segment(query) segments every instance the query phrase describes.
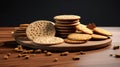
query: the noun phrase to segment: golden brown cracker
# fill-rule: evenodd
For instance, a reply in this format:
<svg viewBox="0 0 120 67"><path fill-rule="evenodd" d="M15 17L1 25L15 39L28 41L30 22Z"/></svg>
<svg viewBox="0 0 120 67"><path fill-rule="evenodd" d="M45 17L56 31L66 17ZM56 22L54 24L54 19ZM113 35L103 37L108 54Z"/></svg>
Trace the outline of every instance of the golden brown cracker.
<svg viewBox="0 0 120 67"><path fill-rule="evenodd" d="M87 34L93 34L93 31L89 29L84 25L82 24L80 24L76 26L76 29L83 32Z"/></svg>
<svg viewBox="0 0 120 67"><path fill-rule="evenodd" d="M61 30L57 29L57 32L60 33L75 33L76 30Z"/></svg>
<svg viewBox="0 0 120 67"><path fill-rule="evenodd" d="M33 40L34 43L41 45L54 45L63 43L65 41L61 38L57 37L46 36L48 37L39 37Z"/></svg>
<svg viewBox="0 0 120 67"><path fill-rule="evenodd" d="M94 32L99 34L108 36L112 36L112 33L102 28L97 27L93 29Z"/></svg>
<svg viewBox="0 0 120 67"><path fill-rule="evenodd" d="M27 28L26 31L27 37L31 40L32 40L40 36L55 36L55 31L56 33L55 28L53 22L45 20L37 20L39 21L35 21L30 24Z"/></svg>
<svg viewBox="0 0 120 67"><path fill-rule="evenodd" d="M54 28L61 30L75 30L77 29L73 26L74 27L70 27L66 26L68 27L64 26L65 27L61 26L57 26Z"/></svg>
<svg viewBox="0 0 120 67"><path fill-rule="evenodd" d="M77 33L73 33L68 35L68 39L75 40L88 40L92 38L91 35L87 34L81 34Z"/></svg>
<svg viewBox="0 0 120 67"><path fill-rule="evenodd" d="M76 15L57 15L59 16L55 16L54 19L57 20L76 20L82 18L80 16Z"/></svg>
<svg viewBox="0 0 120 67"><path fill-rule="evenodd" d="M71 24L79 22L79 20L55 20L55 23L59 23L66 24Z"/></svg>
<svg viewBox="0 0 120 67"><path fill-rule="evenodd" d="M57 27L61 26L60 27L62 26L65 27L63 26L67 27L71 26L69 27L74 26L75 26L79 24L80 24L80 22L76 22L78 23L67 24L55 23L55 26L59 26Z"/></svg>
<svg viewBox="0 0 120 67"><path fill-rule="evenodd" d="M86 42L88 41L80 40L82 41L76 40L71 40L66 38L66 39L63 40L67 43L74 44L81 44Z"/></svg>
<svg viewBox="0 0 120 67"><path fill-rule="evenodd" d="M108 39L108 37L103 35L95 34L90 35L92 36L92 39Z"/></svg>
<svg viewBox="0 0 120 67"><path fill-rule="evenodd" d="M19 27L28 27L30 25L28 24L20 24Z"/></svg>

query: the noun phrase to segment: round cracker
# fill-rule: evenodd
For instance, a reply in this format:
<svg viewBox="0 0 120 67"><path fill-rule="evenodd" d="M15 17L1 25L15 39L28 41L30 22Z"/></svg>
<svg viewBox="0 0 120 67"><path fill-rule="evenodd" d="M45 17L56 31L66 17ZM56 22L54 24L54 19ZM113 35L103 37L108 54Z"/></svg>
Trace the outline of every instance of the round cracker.
<svg viewBox="0 0 120 67"><path fill-rule="evenodd" d="M53 24L53 22L45 20L40 20L36 21L32 23L27 27L26 31L27 37L31 40L32 40L40 36L55 36L55 28Z"/></svg>
<svg viewBox="0 0 120 67"><path fill-rule="evenodd" d="M65 27L63 26L67 27L71 26L69 27L74 26L81 24L80 23L80 22L75 22L77 23L68 24L56 23L55 22L55 26L62 26Z"/></svg>
<svg viewBox="0 0 120 67"><path fill-rule="evenodd" d="M57 37L66 38L67 38L68 35L60 35Z"/></svg>
<svg viewBox="0 0 120 67"><path fill-rule="evenodd" d="M58 34L62 35L66 35L71 34L73 33L64 33L62 32Z"/></svg>
<svg viewBox="0 0 120 67"><path fill-rule="evenodd" d="M93 31L102 35L111 36L112 36L112 33L104 29L96 27L96 28L93 29Z"/></svg>
<svg viewBox="0 0 120 67"><path fill-rule="evenodd" d="M68 24L70 24L73 23L71 24L79 22L79 20L55 20L56 23Z"/></svg>
<svg viewBox="0 0 120 67"><path fill-rule="evenodd" d="M54 19L57 20L76 20L82 18L80 16L76 15L57 15L59 16L55 16Z"/></svg>
<svg viewBox="0 0 120 67"><path fill-rule="evenodd" d="M82 24L80 24L76 26L76 29L83 32L87 34L93 34L93 31L88 28L84 25Z"/></svg>
<svg viewBox="0 0 120 67"><path fill-rule="evenodd" d="M13 35L15 37L26 37L26 33L18 33L15 31Z"/></svg>
<svg viewBox="0 0 120 67"><path fill-rule="evenodd" d="M26 31L24 30L15 30L16 33L26 33Z"/></svg>
<svg viewBox="0 0 120 67"><path fill-rule="evenodd" d="M68 35L68 39L73 40L88 40L92 38L91 35L87 34L81 34L77 33L73 33Z"/></svg>
<svg viewBox="0 0 120 67"><path fill-rule="evenodd" d="M108 37L106 36L101 35L97 34L92 34L91 37L92 35L92 39L108 39Z"/></svg>
<svg viewBox="0 0 120 67"><path fill-rule="evenodd" d="M63 38L67 38L67 36L71 33L57 33L56 36Z"/></svg>
<svg viewBox="0 0 120 67"><path fill-rule="evenodd" d="M20 24L19 27L28 27L30 25L28 24Z"/></svg>
<svg viewBox="0 0 120 67"><path fill-rule="evenodd" d="M48 37L39 37L33 40L33 41L35 44L44 45L54 45L63 43L65 41L61 38L57 37L46 36Z"/></svg>
<svg viewBox="0 0 120 67"><path fill-rule="evenodd" d="M66 39L63 40L67 43L74 44L81 44L86 42L88 42L83 40L81 41L75 40L71 40L66 38Z"/></svg>
<svg viewBox="0 0 120 67"><path fill-rule="evenodd" d="M57 29L57 32L60 33L75 33L76 30L61 30Z"/></svg>
<svg viewBox="0 0 120 67"><path fill-rule="evenodd" d="M25 31L26 31L26 28L15 27L15 31L16 30L22 31L20 30Z"/></svg>
<svg viewBox="0 0 120 67"><path fill-rule="evenodd" d="M21 29L26 30L27 27L18 27Z"/></svg>
<svg viewBox="0 0 120 67"><path fill-rule="evenodd" d="M68 27L64 26L65 27L61 26L56 26L56 29L65 30L76 30L76 28L74 26L70 27L66 26Z"/></svg>

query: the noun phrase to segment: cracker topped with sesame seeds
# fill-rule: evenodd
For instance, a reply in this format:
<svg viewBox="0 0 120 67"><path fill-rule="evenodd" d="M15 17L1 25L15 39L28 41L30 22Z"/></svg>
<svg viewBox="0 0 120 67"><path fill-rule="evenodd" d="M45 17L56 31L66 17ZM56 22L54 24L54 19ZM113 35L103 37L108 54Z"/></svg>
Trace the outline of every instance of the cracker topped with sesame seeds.
<svg viewBox="0 0 120 67"><path fill-rule="evenodd" d="M51 45L60 44L64 42L65 41L61 38L57 37L53 37L49 36L50 37L39 37L33 40L34 43L42 45Z"/></svg>
<svg viewBox="0 0 120 67"><path fill-rule="evenodd" d="M53 22L45 20L37 20L39 21L35 21L28 26L26 30L27 37L31 40L32 40L40 36L55 36L55 28Z"/></svg>

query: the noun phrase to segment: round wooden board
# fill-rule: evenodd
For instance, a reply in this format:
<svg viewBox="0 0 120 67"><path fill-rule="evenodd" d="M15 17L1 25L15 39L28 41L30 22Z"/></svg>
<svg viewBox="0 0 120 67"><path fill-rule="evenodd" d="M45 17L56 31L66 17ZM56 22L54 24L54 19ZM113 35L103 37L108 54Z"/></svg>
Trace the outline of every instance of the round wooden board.
<svg viewBox="0 0 120 67"><path fill-rule="evenodd" d="M17 37L15 38L18 43L24 46L31 47L29 48L39 49L51 51L56 51L54 52L61 51L85 51L98 49L111 45L112 39L108 38L110 39L95 41L89 41L85 43L81 44L72 44L64 43L56 45L53 45L47 46L34 44L33 42L29 40L25 37Z"/></svg>

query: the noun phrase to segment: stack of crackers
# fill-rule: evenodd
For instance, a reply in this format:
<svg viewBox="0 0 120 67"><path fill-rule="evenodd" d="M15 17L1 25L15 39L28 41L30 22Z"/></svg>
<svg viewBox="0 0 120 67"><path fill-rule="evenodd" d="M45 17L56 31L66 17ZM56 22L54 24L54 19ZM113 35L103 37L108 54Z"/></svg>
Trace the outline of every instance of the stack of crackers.
<svg viewBox="0 0 120 67"><path fill-rule="evenodd" d="M59 15L54 17L56 30L56 36L60 37L65 38L71 33L75 33L76 29L75 28L76 25L80 24L80 18L82 17L75 15Z"/></svg>
<svg viewBox="0 0 120 67"><path fill-rule="evenodd" d="M17 37L26 37L26 28L30 25L28 24L20 24L19 27L16 27L14 33L16 33L12 36Z"/></svg>

